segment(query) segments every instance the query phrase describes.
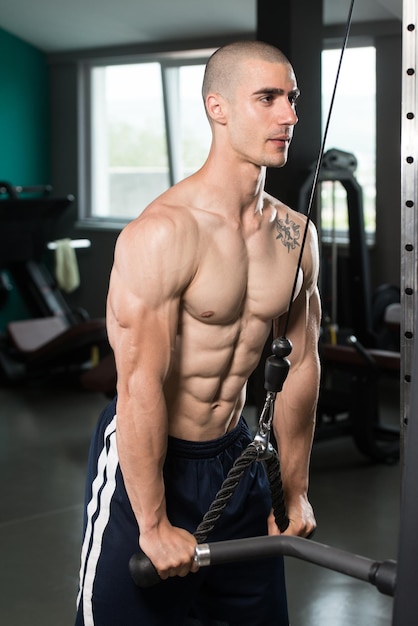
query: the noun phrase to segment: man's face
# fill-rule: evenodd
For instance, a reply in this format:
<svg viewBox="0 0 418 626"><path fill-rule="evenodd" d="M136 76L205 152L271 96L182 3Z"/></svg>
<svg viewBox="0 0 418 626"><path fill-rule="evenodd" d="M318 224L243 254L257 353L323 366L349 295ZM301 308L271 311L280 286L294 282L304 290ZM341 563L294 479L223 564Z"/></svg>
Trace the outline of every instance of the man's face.
<svg viewBox="0 0 418 626"><path fill-rule="evenodd" d="M243 159L259 166L282 167L286 162L294 127L298 120L295 110L295 103L299 93L294 73L290 64L273 63L256 60L248 60L243 62L234 81L235 85L232 89L232 95L228 102L228 127L231 146Z"/></svg>

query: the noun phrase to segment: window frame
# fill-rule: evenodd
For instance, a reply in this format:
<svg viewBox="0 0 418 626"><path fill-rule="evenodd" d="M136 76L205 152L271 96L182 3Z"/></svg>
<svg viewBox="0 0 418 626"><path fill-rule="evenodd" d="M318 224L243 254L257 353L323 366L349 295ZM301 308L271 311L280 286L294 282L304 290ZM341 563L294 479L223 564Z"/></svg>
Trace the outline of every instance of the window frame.
<svg viewBox="0 0 418 626"><path fill-rule="evenodd" d="M78 147L79 213L77 225L85 228L121 230L132 218L102 217L92 214L93 169L92 162L92 131L93 127L92 88L92 72L94 68L115 65L125 65L141 63L159 63L161 72L165 133L167 145L169 184L173 185L181 179L179 152L181 148L179 127L174 120L178 120L175 81L171 71L184 66L205 64L210 56L220 46L158 52L129 53L118 55L93 56L78 61L78 100L79 122L78 128L79 136ZM377 47L372 37L353 37L349 44L348 48ZM323 43L322 50L340 49L340 42L329 37ZM347 231L337 232L338 243L348 243ZM375 232L366 234L368 244L374 244Z"/></svg>
<svg viewBox="0 0 418 626"><path fill-rule="evenodd" d="M179 94L177 88L179 83L177 79L179 72L173 71L184 66L197 65L204 65L217 47L197 49L156 53L146 53L92 58L78 62L78 82L79 138L78 173L80 185L79 194L79 215L77 225L84 228L105 229L122 229L132 218L103 217L93 214L92 210L93 188L92 137L93 127L93 69L100 67L146 63L160 63L164 116L165 134L167 145L169 184L173 185L181 178L179 165L181 161L179 157L180 145L180 127L176 124Z"/></svg>

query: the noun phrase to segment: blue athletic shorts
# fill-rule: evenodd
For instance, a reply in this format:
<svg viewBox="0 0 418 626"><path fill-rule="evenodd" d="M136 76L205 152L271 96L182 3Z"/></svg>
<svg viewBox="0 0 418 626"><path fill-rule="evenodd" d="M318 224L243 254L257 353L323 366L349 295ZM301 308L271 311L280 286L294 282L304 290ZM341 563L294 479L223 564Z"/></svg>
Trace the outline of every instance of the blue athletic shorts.
<svg viewBox="0 0 418 626"><path fill-rule="evenodd" d="M238 626L288 626L287 606L283 562L282 557L201 568L198 573L183 578L173 577L147 589L138 588L131 579L128 567L130 556L138 550L139 531L124 485L119 465L116 444L116 400L104 409L95 430L90 447L86 493L86 505L77 608L76 626L184 626L191 624ZM193 442L169 438L164 472L168 518L172 524L194 532L213 500L233 463L251 441L251 436L242 418L236 428L219 439L206 442ZM246 471L216 526L208 538L208 542L263 535L267 532L267 519L271 506L269 486L263 463L255 462Z"/></svg>

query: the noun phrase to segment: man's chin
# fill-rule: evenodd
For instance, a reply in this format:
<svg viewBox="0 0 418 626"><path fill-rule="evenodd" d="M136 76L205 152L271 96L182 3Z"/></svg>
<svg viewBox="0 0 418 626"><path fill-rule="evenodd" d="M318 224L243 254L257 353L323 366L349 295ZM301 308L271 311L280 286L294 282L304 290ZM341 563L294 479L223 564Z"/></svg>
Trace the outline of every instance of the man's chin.
<svg viewBox="0 0 418 626"><path fill-rule="evenodd" d="M287 164L287 155L285 156L278 157L274 158L271 158L266 160L265 166L271 168L280 168Z"/></svg>

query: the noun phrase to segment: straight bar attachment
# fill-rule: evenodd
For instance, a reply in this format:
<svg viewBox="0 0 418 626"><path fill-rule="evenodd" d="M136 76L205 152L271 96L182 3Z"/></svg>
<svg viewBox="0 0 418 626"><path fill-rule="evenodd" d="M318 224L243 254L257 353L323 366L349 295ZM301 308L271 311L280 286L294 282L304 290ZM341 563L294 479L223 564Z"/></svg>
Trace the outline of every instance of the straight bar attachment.
<svg viewBox="0 0 418 626"><path fill-rule="evenodd" d="M280 555L291 556L347 575L371 583L382 593L393 597L396 585L396 562L391 560L380 562L323 544L299 537L279 535L281 536L258 537L196 545L195 551L195 561L201 567L226 563L252 560Z"/></svg>

